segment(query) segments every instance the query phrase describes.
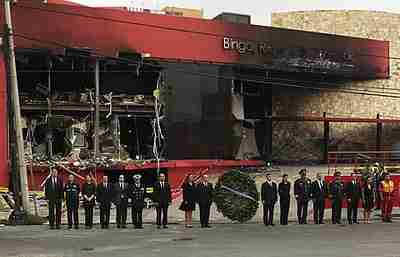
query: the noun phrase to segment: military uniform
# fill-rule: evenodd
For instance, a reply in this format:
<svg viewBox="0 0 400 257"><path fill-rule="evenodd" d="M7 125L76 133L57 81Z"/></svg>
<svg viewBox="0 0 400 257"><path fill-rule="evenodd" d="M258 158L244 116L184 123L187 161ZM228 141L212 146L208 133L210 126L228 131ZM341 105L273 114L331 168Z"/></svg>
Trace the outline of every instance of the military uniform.
<svg viewBox="0 0 400 257"><path fill-rule="evenodd" d="M129 193L132 200L132 224L133 224L135 228L143 228L142 223L142 213L145 206L145 202L144 202L146 190L144 186L140 182L138 183L135 182L130 188Z"/></svg>
<svg viewBox="0 0 400 257"><path fill-rule="evenodd" d="M344 197L344 183L341 181L334 181L330 184L330 188L329 191L331 196L332 202L332 223L335 224L341 224L341 218L342 204Z"/></svg>
<svg viewBox="0 0 400 257"><path fill-rule="evenodd" d="M64 188L67 210L68 228L70 229L72 228L72 224L74 224L75 228L78 229L79 227L79 217L78 213L79 209L79 198L80 188L78 184L74 183L67 183Z"/></svg>
<svg viewBox="0 0 400 257"><path fill-rule="evenodd" d="M307 178L300 178L295 181L294 188L294 192L297 202L297 212L298 220L299 224L307 224L308 203L312 196L311 184L311 180Z"/></svg>

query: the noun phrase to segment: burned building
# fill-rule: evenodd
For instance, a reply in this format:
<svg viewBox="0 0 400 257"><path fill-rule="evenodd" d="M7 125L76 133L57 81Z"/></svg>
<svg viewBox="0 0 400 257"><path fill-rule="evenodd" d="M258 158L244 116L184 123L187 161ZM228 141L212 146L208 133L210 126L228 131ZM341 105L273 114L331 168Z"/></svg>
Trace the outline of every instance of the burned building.
<svg viewBox="0 0 400 257"><path fill-rule="evenodd" d="M43 4L20 0L13 8L17 57L17 66L22 112L25 119L25 134L34 158L39 162L51 153L67 163L94 161L98 173L149 172L161 168L168 172L173 186L177 188L186 172L223 171L232 167L263 165L265 160L278 159L283 155L274 149L274 142L284 145L293 142L292 135L276 132L284 122L318 120L318 127L330 121L321 115L329 110L315 108L311 117L299 112L298 104L305 101L317 91L338 91L345 82L389 78L389 43L382 41L230 22L220 17L215 20L210 20L130 12L121 10L52 3ZM328 149L329 134L312 136L306 135L321 148L317 159L323 161ZM0 140L7 141L5 125L0 132ZM3 68L1 85L5 88L7 74ZM0 169L2 181L6 177L7 169L6 165ZM316 81L329 81L324 87L316 86ZM6 111L0 115L6 125ZM7 95L3 95L1 104L5 105ZM8 155L0 156L6 162ZM0 62L5 67L3 55ZM290 159L302 159L292 155ZM293 128L302 130L302 125Z"/></svg>

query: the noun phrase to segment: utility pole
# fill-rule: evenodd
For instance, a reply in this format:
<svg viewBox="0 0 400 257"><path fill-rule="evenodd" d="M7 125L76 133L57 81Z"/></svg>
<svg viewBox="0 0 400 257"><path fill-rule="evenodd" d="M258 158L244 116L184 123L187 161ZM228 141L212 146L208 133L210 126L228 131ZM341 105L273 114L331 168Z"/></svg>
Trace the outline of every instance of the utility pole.
<svg viewBox="0 0 400 257"><path fill-rule="evenodd" d="M95 168L95 174L94 174L96 177L97 163L97 159L99 155L99 136L100 116L99 117L100 113L99 107L100 108L99 104L100 92L99 78L100 74L99 60L97 59L96 58L95 65L95 114L94 135L94 157L96 165Z"/></svg>
<svg viewBox="0 0 400 257"><path fill-rule="evenodd" d="M53 133L51 124L52 112L52 107L51 96L52 98L51 91L51 79L52 61L50 57L49 56L48 65L48 93L47 97L48 107L48 112L47 123L48 131L46 137L47 135L48 155L50 161L51 161L53 156L53 146L52 148L53 140Z"/></svg>
<svg viewBox="0 0 400 257"><path fill-rule="evenodd" d="M5 0L4 5L5 14L5 18L7 33L6 37L8 42L7 57L9 60L9 70L11 101L11 105L13 109L13 128L15 129L16 145L16 154L15 158L17 171L19 176L20 181L20 190L22 201L22 206L24 211L29 212L28 190L28 185L27 172L25 163L24 150L24 143L22 131L20 105L19 101L18 82L17 77L13 34L11 16L11 0Z"/></svg>

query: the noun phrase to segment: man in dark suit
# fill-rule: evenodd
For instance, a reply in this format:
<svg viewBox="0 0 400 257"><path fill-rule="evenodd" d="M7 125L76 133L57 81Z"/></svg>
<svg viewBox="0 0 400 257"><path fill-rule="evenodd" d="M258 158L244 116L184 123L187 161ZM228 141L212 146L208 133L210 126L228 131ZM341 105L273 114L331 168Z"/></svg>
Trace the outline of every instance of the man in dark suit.
<svg viewBox="0 0 400 257"><path fill-rule="evenodd" d="M129 186L126 182L125 184L124 176L120 174L119 179L119 181L114 185L113 192L114 198L114 202L116 206L116 218L117 228L126 228L127 212L128 203L129 195Z"/></svg>
<svg viewBox="0 0 400 257"><path fill-rule="evenodd" d="M61 214L62 204L64 196L63 184L62 179L58 177L58 172L54 167L51 172L51 176L47 180L45 184L45 196L48 201L49 215L49 220L50 228L54 230L54 225L56 222L56 229L60 229L61 221Z"/></svg>
<svg viewBox="0 0 400 257"><path fill-rule="evenodd" d="M316 178L316 179L312 184L313 207L314 215L314 223L317 224L324 224L324 220L325 202L325 198L327 197L328 189L327 185L325 181L324 182L320 173L317 173Z"/></svg>
<svg viewBox="0 0 400 257"><path fill-rule="evenodd" d="M202 176L202 180L197 186L197 198L199 206L200 212L200 219L201 227L204 228L210 228L209 224L210 208L212 203L213 193L213 186L212 184L208 182L208 174L207 176L206 174Z"/></svg>
<svg viewBox="0 0 400 257"><path fill-rule="evenodd" d="M358 224L358 205L361 198L361 187L357 180L357 175L354 173L352 173L352 181L347 183L345 192L347 201L347 213L348 223L351 224L355 223Z"/></svg>
<svg viewBox="0 0 400 257"><path fill-rule="evenodd" d="M277 200L278 192L276 183L272 181L271 173L270 175L269 173L265 176L267 177L267 181L262 185L261 194L261 199L263 204L264 212L263 218L265 226L269 225L274 226L273 219L274 211L274 207Z"/></svg>
<svg viewBox="0 0 400 257"><path fill-rule="evenodd" d="M145 207L145 200L144 202L146 191L145 187L141 182L141 176L138 174L133 176L134 182L130 187L129 189L129 193L130 197L132 200L132 212L131 210L132 218L132 225L133 223L135 229L143 229L142 215L144 207Z"/></svg>
<svg viewBox="0 0 400 257"><path fill-rule="evenodd" d="M342 202L345 194L344 185L344 184L341 179L341 173L339 172L335 172L334 175L334 181L332 181L329 187L329 191L332 201L332 223L335 224L341 224L341 220Z"/></svg>
<svg viewBox="0 0 400 257"><path fill-rule="evenodd" d="M111 204L113 195L113 185L108 182L108 178L107 176L103 176L102 183L100 183L97 187L96 194L96 198L100 205L100 218L101 228L104 229L110 228L109 227L110 214Z"/></svg>
<svg viewBox="0 0 400 257"><path fill-rule="evenodd" d="M301 177L295 181L294 187L294 191L295 197L297 201L297 212L298 220L299 224L307 224L308 204L309 201L312 197L311 184L311 180L307 178L307 173L306 169L302 169L299 173Z"/></svg>
<svg viewBox="0 0 400 257"><path fill-rule="evenodd" d="M166 181L165 174L161 173L159 176L159 181L155 184L154 189L153 195L155 204L156 204L156 210L157 216L156 220L157 224L157 228L161 229L161 214L162 216L162 223L164 228L167 228L168 221L167 218L168 212L168 208L172 201L171 190L170 185Z"/></svg>

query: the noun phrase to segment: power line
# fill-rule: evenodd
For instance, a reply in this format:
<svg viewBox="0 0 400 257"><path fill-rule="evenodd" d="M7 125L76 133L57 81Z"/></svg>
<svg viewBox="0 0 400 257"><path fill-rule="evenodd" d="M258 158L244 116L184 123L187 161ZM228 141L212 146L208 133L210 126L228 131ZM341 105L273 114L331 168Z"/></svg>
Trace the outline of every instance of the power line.
<svg viewBox="0 0 400 257"><path fill-rule="evenodd" d="M233 37L236 39L252 42L259 43L265 43L264 41L260 41L246 38L228 35L224 35L215 33L200 31L195 31L186 29L174 28L158 25L122 20L112 18L100 17L98 16L79 13L69 11L65 11L28 6L26 6L19 4L17 4L14 6L18 8L34 10L44 12L59 14L71 16L76 16L85 18L105 21L140 26L155 28L163 30L174 31L202 35L216 37L220 38L227 37ZM390 59L400 60L400 57L396 57L384 56L369 54L352 54L358 56L372 57ZM304 49L308 49L300 45L296 45L292 44L292 46L296 47L300 47Z"/></svg>
<svg viewBox="0 0 400 257"><path fill-rule="evenodd" d="M271 75L267 76L272 80L277 81L291 82L310 83L314 83L325 86L338 86L345 85L345 83L349 83L351 81L341 81L342 84L329 82L329 81L314 80L306 81L307 80L290 79L278 77ZM367 89L365 88L372 89L384 90L395 91L400 91L400 88L388 87L367 86L369 85L361 86L359 86L351 85L350 88L361 89ZM252 76L253 78L257 79L265 79L265 77L257 76Z"/></svg>
<svg viewBox="0 0 400 257"><path fill-rule="evenodd" d="M312 87L286 83L276 82L272 80L257 80L231 76L227 76L215 75L207 73L195 72L174 68L168 67L168 69L176 72L190 75L218 79L234 80L252 83L273 86L290 87L294 88L321 91L339 92L343 93L363 95L384 97L395 98L400 98L399 94L396 95L392 94L383 94L379 92L374 91L362 90L338 89L326 88ZM163 68L158 65L153 64L149 63L142 63L125 58L117 57L112 57L96 53L92 53L92 57L103 58L108 58L132 64L139 65L148 66L159 69ZM14 36L37 42L40 42L46 44L55 45L62 48L73 49L73 47L64 45L64 44L57 42L38 39L23 35L14 33ZM88 56L82 55L83 58L88 58Z"/></svg>
<svg viewBox="0 0 400 257"><path fill-rule="evenodd" d="M326 81L322 81L318 80L319 81L311 80L313 81L299 80L289 79L273 76L270 75L267 79L264 77L251 75L252 80L272 81L276 81L280 82L281 81L286 82L305 83L318 84L324 86L341 86L342 84L337 84ZM400 91L400 88L386 87L364 86L356 86L352 85L346 89L353 89L358 90L373 89L393 91ZM51 73L93 73L93 70L51 70ZM50 70L30 69L23 70L19 69L17 73L48 73ZM104 69L99 71L102 73L125 73L127 74L135 72L132 70L110 70ZM140 73L156 73L155 71L145 70L141 70ZM382 91L372 91L368 90L368 92L385 93ZM348 82L343 80L343 86L345 82L346 83ZM146 65L148 64L143 64Z"/></svg>

